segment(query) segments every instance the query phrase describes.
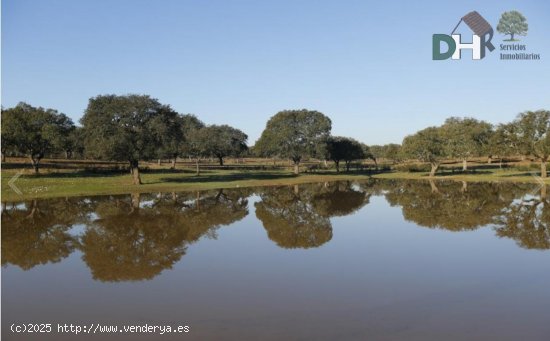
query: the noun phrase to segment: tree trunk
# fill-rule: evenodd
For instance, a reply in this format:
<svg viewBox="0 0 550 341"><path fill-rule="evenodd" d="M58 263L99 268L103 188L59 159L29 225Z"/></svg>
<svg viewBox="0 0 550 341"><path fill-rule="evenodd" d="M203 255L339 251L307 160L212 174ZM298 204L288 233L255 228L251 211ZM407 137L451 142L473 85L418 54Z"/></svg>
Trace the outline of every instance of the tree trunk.
<svg viewBox="0 0 550 341"><path fill-rule="evenodd" d="M466 181L462 181L462 185L461 192L463 193L467 192L467 183Z"/></svg>
<svg viewBox="0 0 550 341"><path fill-rule="evenodd" d="M200 211L200 191L197 191L196 200L196 207L197 211Z"/></svg>
<svg viewBox="0 0 550 341"><path fill-rule="evenodd" d="M196 163L196 176L199 176L200 174L200 160L197 156Z"/></svg>
<svg viewBox="0 0 550 341"><path fill-rule="evenodd" d="M132 193L131 196L132 207L136 209L138 209L140 206L140 193Z"/></svg>
<svg viewBox="0 0 550 341"><path fill-rule="evenodd" d="M492 164L492 156L489 156L487 162L488 164Z"/></svg>
<svg viewBox="0 0 550 341"><path fill-rule="evenodd" d="M71 154L69 150L68 152L66 149L65 153L65 157L67 160L71 158Z"/></svg>
<svg viewBox="0 0 550 341"><path fill-rule="evenodd" d="M547 187L548 186L544 185L542 187L541 185L541 190L540 199L541 201L545 201L547 197Z"/></svg>
<svg viewBox="0 0 550 341"><path fill-rule="evenodd" d="M6 160L6 155L3 151L1 154L1 162L5 162Z"/></svg>
<svg viewBox="0 0 550 341"><path fill-rule="evenodd" d="M433 177L434 177L438 169L439 165L440 164L435 163L431 163L431 168L430 175L428 176Z"/></svg>
<svg viewBox="0 0 550 341"><path fill-rule="evenodd" d="M513 42L514 38L514 33L511 33L511 39Z"/></svg>
<svg viewBox="0 0 550 341"><path fill-rule="evenodd" d="M40 213L40 210L38 206L38 202L35 198L35 200L32 200L31 204L31 208L30 213L25 217L28 219L32 219L38 213Z"/></svg>
<svg viewBox="0 0 550 341"><path fill-rule="evenodd" d="M299 162L295 162L294 165L294 174L297 174L295 175L299 174Z"/></svg>
<svg viewBox="0 0 550 341"><path fill-rule="evenodd" d="M223 161L223 157L218 157L220 167L221 166L225 165L224 164Z"/></svg>
<svg viewBox="0 0 550 341"><path fill-rule="evenodd" d="M334 161L335 163L335 165L337 173L339 173L340 169L339 171L339 161Z"/></svg>
<svg viewBox="0 0 550 341"><path fill-rule="evenodd" d="M324 161L324 168L327 168L328 167L326 158Z"/></svg>
<svg viewBox="0 0 550 341"><path fill-rule="evenodd" d="M38 174L39 172L39 166L40 158L31 157L31 161L35 174Z"/></svg>
<svg viewBox="0 0 550 341"><path fill-rule="evenodd" d="M464 172L467 171L468 167L467 163L467 159L465 157L462 161L462 169Z"/></svg>
<svg viewBox="0 0 550 341"><path fill-rule="evenodd" d="M176 158L178 157L174 157L171 162L171 169L175 169L176 167Z"/></svg>
<svg viewBox="0 0 550 341"><path fill-rule="evenodd" d="M161 159L159 158L157 162L158 166L162 165L161 164Z"/></svg>
<svg viewBox="0 0 550 341"><path fill-rule="evenodd" d="M431 188L432 193L439 193L439 191L434 181L433 180L429 180L429 181Z"/></svg>
<svg viewBox="0 0 550 341"><path fill-rule="evenodd" d="M541 176L542 178L546 178L547 176L547 170L546 163L547 165L547 160L542 160L541 163Z"/></svg>
<svg viewBox="0 0 550 341"><path fill-rule="evenodd" d="M134 185L141 185L142 183L139 170L138 162L137 160L133 160L131 161L130 162L130 167Z"/></svg>
<svg viewBox="0 0 550 341"><path fill-rule="evenodd" d="M345 162L346 168L346 172L349 172L350 167L351 163L351 161L347 161Z"/></svg>

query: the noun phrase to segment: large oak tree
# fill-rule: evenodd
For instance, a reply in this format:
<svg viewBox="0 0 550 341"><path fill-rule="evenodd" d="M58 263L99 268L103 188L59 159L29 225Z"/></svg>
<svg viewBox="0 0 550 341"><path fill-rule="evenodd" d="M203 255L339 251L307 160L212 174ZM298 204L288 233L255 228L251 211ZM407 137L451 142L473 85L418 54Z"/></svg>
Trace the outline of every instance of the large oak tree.
<svg viewBox="0 0 550 341"><path fill-rule="evenodd" d="M492 125L486 122L477 120L473 118L464 118L452 117L447 119L442 127L442 131L445 138L445 144L448 156L457 159L462 160L463 164L463 171L467 171L467 159L471 157L481 155L487 151L492 130Z"/></svg>
<svg viewBox="0 0 550 341"><path fill-rule="evenodd" d="M303 110L288 110L282 111L270 118L260 138L257 142L255 148L260 155L265 156L276 156L288 158L293 161L295 174L299 174L299 164L304 157L313 156L319 153L320 146L323 145L330 134L331 128L331 120L323 114L317 111Z"/></svg>
<svg viewBox="0 0 550 341"><path fill-rule="evenodd" d="M227 125L211 125L204 128L202 133L204 134L205 144L204 148L206 153L217 158L219 161L220 166L223 166L223 158L229 156L238 157L248 149L247 144L248 136L240 130Z"/></svg>
<svg viewBox="0 0 550 341"><path fill-rule="evenodd" d="M137 95L133 94L124 96L110 95L101 95L90 99L84 115L81 120L85 133L85 144L87 154L95 158L107 160L127 161L130 166L134 184L142 184L139 172L139 160L146 160L155 158L158 154L159 148L165 141L159 137L163 135L159 131L163 125L175 124L174 113L169 107L161 104L155 99L147 95ZM171 128L165 127L168 132Z"/></svg>
<svg viewBox="0 0 550 341"><path fill-rule="evenodd" d="M68 135L74 128L72 120L65 115L53 109L45 109L41 107L34 107L28 104L22 102L13 108L2 110L2 152L9 150L25 155L29 157L33 166L35 173L39 173L39 162L49 153L59 151L63 148L63 144Z"/></svg>
<svg viewBox="0 0 550 341"><path fill-rule="evenodd" d="M346 171L350 171L349 170L352 160L358 160L366 158L366 154L361 143L351 138L337 136L335 137L329 137L326 144L326 150L328 159L332 160L335 164L338 173L340 169L340 161L344 161L346 165Z"/></svg>
<svg viewBox="0 0 550 341"><path fill-rule="evenodd" d="M439 167L442 158L446 155L444 141L444 136L441 128L435 127L429 127L407 137L403 140L402 147L404 153L408 156L419 160L423 162L428 162L431 166L430 177L433 177Z"/></svg>
<svg viewBox="0 0 550 341"><path fill-rule="evenodd" d="M522 151L526 154L532 155L539 159L541 166L541 177L546 178L547 176L547 169L546 164L548 163L550 156L550 111L546 110L540 110L538 111L529 111L519 114L514 123L517 127L517 138L519 139Z"/></svg>

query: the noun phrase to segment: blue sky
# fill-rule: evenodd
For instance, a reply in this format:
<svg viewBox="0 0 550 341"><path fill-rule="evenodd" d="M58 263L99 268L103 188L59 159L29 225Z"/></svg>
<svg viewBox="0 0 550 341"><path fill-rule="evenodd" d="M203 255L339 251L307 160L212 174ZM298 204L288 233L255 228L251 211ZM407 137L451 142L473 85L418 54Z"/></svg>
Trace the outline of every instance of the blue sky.
<svg viewBox="0 0 550 341"><path fill-rule="evenodd" d="M23 100L33 105L56 108L78 121L86 107L89 98L101 94L145 93L151 95L182 113L193 113L207 123L230 124L247 132L250 145L258 138L268 119L280 110L305 108L318 110L328 115L333 120L333 134L351 136L369 144L400 142L404 136L424 127L442 123L448 116L471 116L494 123L509 121L523 110L550 109L550 1L509 1L236 1L42 0L2 0L2 105L8 108ZM505 37L495 32L493 42L497 48L482 61L462 60L431 61L431 36L435 33L450 33L460 18L471 10L479 11L495 29L502 12L513 9L523 12L529 24L529 34L521 39L530 52L541 53L541 61L499 61L498 46Z"/></svg>

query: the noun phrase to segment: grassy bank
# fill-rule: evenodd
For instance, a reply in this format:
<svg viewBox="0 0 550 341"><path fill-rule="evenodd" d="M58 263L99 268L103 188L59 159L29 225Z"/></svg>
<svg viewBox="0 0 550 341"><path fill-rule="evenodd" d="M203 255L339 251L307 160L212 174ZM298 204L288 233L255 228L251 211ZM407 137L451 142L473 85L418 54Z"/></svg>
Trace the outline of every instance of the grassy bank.
<svg viewBox="0 0 550 341"><path fill-rule="evenodd" d="M15 201L33 198L40 198L108 194L119 194L137 192L153 192L205 190L215 188L225 188L259 186L289 185L303 183L320 182L342 180L365 180L370 178L391 179L428 179L428 174L424 172L387 172L375 174L367 171L344 173L337 173L333 171L327 171L312 173L304 173L297 176L285 169L277 170L211 170L203 171L199 177L191 170L150 169L142 173L143 185L137 186L131 184L131 177L127 172L119 171L113 171L93 172L85 170L66 170L51 172L45 170L42 174L34 175L27 169L2 169L1 189L2 193L2 201ZM445 179L449 180L479 182L484 181L537 182L535 178L530 172L515 170L485 169L467 173L459 173L443 172L434 179L440 180ZM21 195L9 186L9 182L17 174L21 175L12 183L21 191ZM545 181L550 185L550 179Z"/></svg>

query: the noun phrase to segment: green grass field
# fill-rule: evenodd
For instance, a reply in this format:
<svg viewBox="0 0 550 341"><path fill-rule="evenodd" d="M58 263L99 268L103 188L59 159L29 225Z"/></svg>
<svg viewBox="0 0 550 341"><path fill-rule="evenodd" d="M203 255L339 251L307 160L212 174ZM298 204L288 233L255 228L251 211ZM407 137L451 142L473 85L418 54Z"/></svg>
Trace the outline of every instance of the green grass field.
<svg viewBox="0 0 550 341"><path fill-rule="evenodd" d="M176 171L168 169L168 165L158 166L152 163L143 164L145 170L141 173L143 185L132 185L131 175L127 171L99 170L94 171L77 163L64 162L46 165L39 175L35 175L23 161L19 163L3 165L1 176L2 201L16 201L34 198L61 197L89 195L133 193L138 192L161 192L203 190L215 188L224 188L285 185L342 180L365 180L370 178L391 179L429 179L427 172L413 172L397 171L377 172L365 170L336 173L333 169L295 175L287 168L265 170L253 169L227 169L203 170L200 176L196 176L192 165L178 166ZM445 168L435 179L439 180L443 179L474 182L487 181L536 182L535 170L510 168L500 169L496 167L475 169L468 173L452 172ZM17 174L21 174L13 183L21 193L20 195L8 184ZM550 179L545 181L550 185ZM94 163L94 168L99 165Z"/></svg>

